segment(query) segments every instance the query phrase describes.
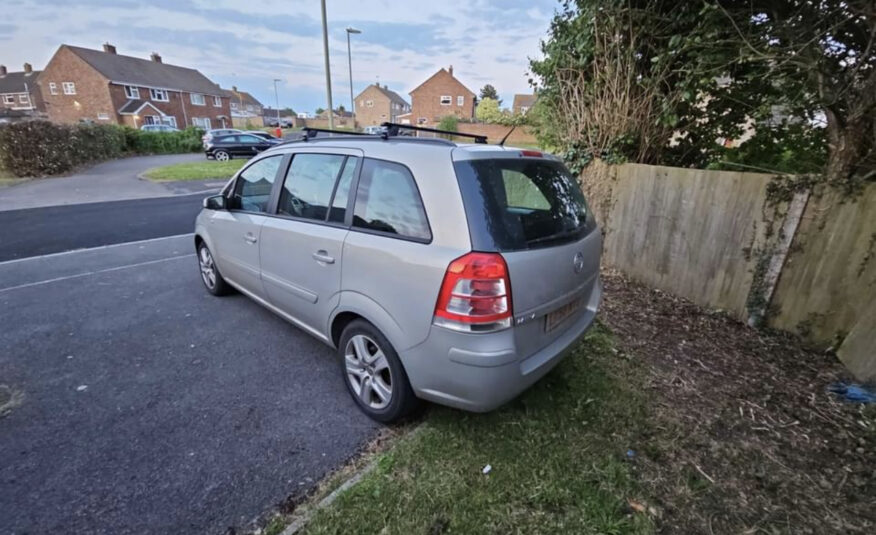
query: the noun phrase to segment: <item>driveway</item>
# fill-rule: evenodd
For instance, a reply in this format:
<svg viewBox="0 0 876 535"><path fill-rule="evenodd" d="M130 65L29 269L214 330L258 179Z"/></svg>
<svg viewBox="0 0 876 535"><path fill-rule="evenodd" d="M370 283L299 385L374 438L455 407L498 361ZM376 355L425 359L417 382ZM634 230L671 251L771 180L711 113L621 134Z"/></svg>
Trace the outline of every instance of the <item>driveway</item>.
<svg viewBox="0 0 876 535"><path fill-rule="evenodd" d="M344 462L376 434L377 426L359 411L345 389L333 351L242 296L212 297L202 289L189 235L0 263L0 383L12 390L12 407L0 420L0 516L5 533L218 533L245 525L286 498L308 491L323 474Z"/></svg>
<svg viewBox="0 0 876 535"><path fill-rule="evenodd" d="M72 204L172 196L179 194L211 191L220 187L226 181L200 181L169 183L155 183L139 179L138 175L151 168L177 163L199 161L205 158L201 153L130 157L101 163L70 176L37 179L0 189L0 211Z"/></svg>

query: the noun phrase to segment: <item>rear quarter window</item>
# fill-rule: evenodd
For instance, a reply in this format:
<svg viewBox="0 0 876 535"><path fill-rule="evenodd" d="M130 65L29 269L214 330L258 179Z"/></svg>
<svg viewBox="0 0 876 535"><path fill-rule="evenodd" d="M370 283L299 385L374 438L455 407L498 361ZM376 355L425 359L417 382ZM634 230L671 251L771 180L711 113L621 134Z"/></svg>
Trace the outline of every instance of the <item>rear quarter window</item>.
<svg viewBox="0 0 876 535"><path fill-rule="evenodd" d="M430 241L432 237L425 211L417 186L411 173L406 166L397 163L366 158L364 159L355 201L353 227L394 236L422 241Z"/></svg>

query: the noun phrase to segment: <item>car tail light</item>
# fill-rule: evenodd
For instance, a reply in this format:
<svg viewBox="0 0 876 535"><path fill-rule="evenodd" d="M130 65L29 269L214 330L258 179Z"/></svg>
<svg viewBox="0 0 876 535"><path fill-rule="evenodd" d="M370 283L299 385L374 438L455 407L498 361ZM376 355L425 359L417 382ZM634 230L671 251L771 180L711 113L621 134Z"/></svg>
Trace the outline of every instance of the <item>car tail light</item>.
<svg viewBox="0 0 876 535"><path fill-rule="evenodd" d="M510 327L512 315L511 290L510 280L506 263L500 254L471 252L451 262L445 274L436 305L434 323L451 329L468 332L491 332Z"/></svg>
<svg viewBox="0 0 876 535"><path fill-rule="evenodd" d="M521 150L520 153L522 157L543 157L543 153L539 151L531 150Z"/></svg>

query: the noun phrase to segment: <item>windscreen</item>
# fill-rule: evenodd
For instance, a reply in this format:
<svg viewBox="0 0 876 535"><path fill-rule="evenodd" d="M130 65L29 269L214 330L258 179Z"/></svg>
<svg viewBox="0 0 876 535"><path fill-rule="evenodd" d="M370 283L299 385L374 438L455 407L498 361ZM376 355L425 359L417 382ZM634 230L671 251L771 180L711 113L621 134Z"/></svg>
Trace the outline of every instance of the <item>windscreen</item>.
<svg viewBox="0 0 876 535"><path fill-rule="evenodd" d="M546 247L580 239L594 227L593 217L589 217L586 202L577 182L561 162L549 160L510 158L506 159L483 159L460 161L454 163L464 202L474 249L486 251L512 251Z"/></svg>

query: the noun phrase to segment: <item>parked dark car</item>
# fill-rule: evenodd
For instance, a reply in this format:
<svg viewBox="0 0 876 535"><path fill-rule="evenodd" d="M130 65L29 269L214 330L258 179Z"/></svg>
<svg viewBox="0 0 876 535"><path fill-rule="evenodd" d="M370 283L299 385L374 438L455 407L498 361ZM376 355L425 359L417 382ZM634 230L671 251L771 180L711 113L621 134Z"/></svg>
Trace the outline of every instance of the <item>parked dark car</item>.
<svg viewBox="0 0 876 535"><path fill-rule="evenodd" d="M282 142L282 140L276 139L269 140L249 133L241 133L214 137L205 145L205 153L208 158L214 158L219 161L225 161L235 157L244 157L249 158L261 152Z"/></svg>
<svg viewBox="0 0 876 535"><path fill-rule="evenodd" d="M281 141L280 139L273 135L267 132L261 131L247 131L246 134L251 134L270 141Z"/></svg>

